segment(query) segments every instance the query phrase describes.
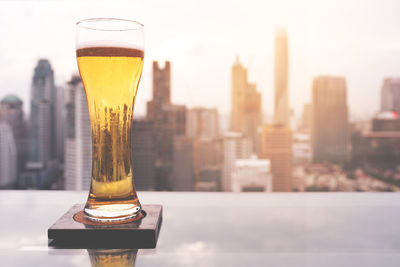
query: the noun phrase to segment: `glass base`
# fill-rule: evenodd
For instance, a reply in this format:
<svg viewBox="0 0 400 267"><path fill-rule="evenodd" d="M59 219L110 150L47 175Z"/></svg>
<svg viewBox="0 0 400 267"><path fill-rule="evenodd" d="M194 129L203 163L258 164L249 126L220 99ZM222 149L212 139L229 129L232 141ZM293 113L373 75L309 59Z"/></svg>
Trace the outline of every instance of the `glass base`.
<svg viewBox="0 0 400 267"><path fill-rule="evenodd" d="M118 204L115 203L111 204L89 204L87 203L84 209L84 213L87 219L94 221L101 222L111 222L122 221L134 218L134 217L141 216L141 207L139 203L138 205L132 204L122 204L124 203Z"/></svg>

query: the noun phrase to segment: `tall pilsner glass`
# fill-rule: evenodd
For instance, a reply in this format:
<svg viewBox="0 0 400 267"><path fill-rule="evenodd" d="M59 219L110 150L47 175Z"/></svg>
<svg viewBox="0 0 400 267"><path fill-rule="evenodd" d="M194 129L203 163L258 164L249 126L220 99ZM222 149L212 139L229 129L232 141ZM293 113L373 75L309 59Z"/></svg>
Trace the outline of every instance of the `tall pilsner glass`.
<svg viewBox="0 0 400 267"><path fill-rule="evenodd" d="M141 216L141 206L137 196L133 180L131 157L131 138L133 113L135 98L143 67L144 51L144 36L143 25L137 22L127 20L102 18L83 20L77 23L77 48L76 53L79 70L85 90L88 104L92 137L92 170L90 192L84 210L86 217L91 220L104 222L111 221L121 221Z"/></svg>

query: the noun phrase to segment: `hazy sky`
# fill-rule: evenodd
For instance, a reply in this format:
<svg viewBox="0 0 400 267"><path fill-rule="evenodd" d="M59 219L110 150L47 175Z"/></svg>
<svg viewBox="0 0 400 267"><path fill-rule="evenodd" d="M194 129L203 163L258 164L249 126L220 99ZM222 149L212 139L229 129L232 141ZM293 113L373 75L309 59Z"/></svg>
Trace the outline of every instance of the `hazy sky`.
<svg viewBox="0 0 400 267"><path fill-rule="evenodd" d="M273 41L275 28L280 25L286 28L289 40L289 80L290 103L297 113L301 112L303 103L310 101L311 82L314 76L322 74L346 76L348 90L348 103L352 117L371 115L378 110L380 101L380 89L384 78L390 76L400 76L400 1L382 1L350 0L324 1L318 0L294 1L218 1L214 0L188 1L148 1L8 1L0 0L0 98L8 93L15 93L24 100L25 109L29 110L30 87L33 69L39 58L48 58L53 66L57 85L63 85L77 69L75 57L75 21L91 17L117 17L137 20L145 24L146 45L144 70L136 104L136 112L144 115L146 102L151 96L151 61L169 59L172 63L172 98L174 103L195 106L217 107L223 114L230 111L231 67L237 55L248 69L250 82L255 82L263 97L263 110L272 114L273 101Z"/></svg>

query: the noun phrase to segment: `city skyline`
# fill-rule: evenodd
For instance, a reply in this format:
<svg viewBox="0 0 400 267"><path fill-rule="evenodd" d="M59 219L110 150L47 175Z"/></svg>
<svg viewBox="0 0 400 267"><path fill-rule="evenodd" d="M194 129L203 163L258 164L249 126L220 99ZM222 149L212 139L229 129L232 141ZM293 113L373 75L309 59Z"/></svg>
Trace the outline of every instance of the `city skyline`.
<svg viewBox="0 0 400 267"><path fill-rule="evenodd" d="M1 2L2 35L9 41L1 44L0 58L4 68L0 72L4 85L0 90L1 96L16 92L24 103L28 103L30 83L32 76L31 70L38 58L48 58L55 69L56 85L64 84L77 69L74 55L75 21L86 17L101 16L135 17L146 25L146 57L145 68L136 108L137 114L144 115L146 102L151 98L151 61L158 59L169 59L175 67L171 77L174 90L172 97L173 103L184 103L191 107L196 106L217 107L222 114L228 114L230 109L228 96L230 89L229 68L238 54L250 74L249 80L255 82L263 97L264 114L273 115L273 39L276 26L281 25L286 29L289 41L290 66L289 73L290 107L294 109L298 117L301 113L303 104L310 102L312 79L322 74L344 76L348 82L348 99L350 118L359 117L361 113L370 116L378 112L380 103L376 101L385 78L399 75L395 70L400 69L399 42L395 35L397 26L395 10L398 4L391 0L377 7L370 2L352 1L344 6L340 1L325 6L323 1L307 1L301 4L291 1L275 4L271 3L251 2L243 6L236 2L230 3L230 13L225 15L223 22L220 15L228 3L221 2L204 12L196 12L203 7L192 3L172 2L172 6L179 4L181 11L174 16L162 12L164 3L156 2L145 4L121 2L110 8L104 1L94 5L84 2L91 9L79 8L74 4L64 1L58 2ZM240 11L249 19L244 22L236 19ZM21 41L22 37L31 40L29 48ZM57 18L57 27L48 22ZM361 4L364 12L355 12ZM219 37L219 31L224 31L224 38ZM182 20L187 21L186 25L180 25ZM159 21L166 21L162 28ZM30 111L25 104L24 111ZM361 93L364 100L358 99ZM336 20L339 13L340 21Z"/></svg>
<svg viewBox="0 0 400 267"><path fill-rule="evenodd" d="M279 124L249 125L235 132L228 132L218 127L218 110L205 108L189 108L171 103L170 96L173 91L170 84L171 66L169 61L162 69L155 60L153 66L153 98L148 104L147 117L134 120L132 140L134 144L133 157L134 173L138 185L137 189L146 190L201 191L262 191L266 192L317 191L400 191L400 170L398 166L400 127L398 113L392 111L391 104L398 106L397 81L384 80L389 84L382 87L382 111L369 121L370 127L365 128L364 122L347 124L346 83L344 77L324 76L316 77L313 84L313 96L311 117L305 113L302 124L285 125ZM68 189L85 189L88 185L90 164L80 162L89 153L90 147L80 149L83 142L89 145L90 133L85 94L79 76L73 76L64 89L64 105L55 112L66 112L65 125L67 132L59 138L65 138L65 157L29 162L23 167L25 149L17 148L25 143L21 130L25 128L22 119L22 101L11 94L1 100L0 119L11 125L15 140L10 137L9 131L0 131L0 142L2 146L2 163L8 164L7 150L17 150L17 164L23 168L18 169L18 178L9 185L9 175L2 174L3 188ZM39 59L32 82L33 99L56 88L52 83L53 72L50 63ZM255 86L244 79L234 79L235 76L247 78L247 70L242 68L235 72L236 62L232 69L232 80L242 80L242 84L249 94L259 98ZM241 100L247 107L254 105L252 96ZM38 121L47 122L49 117L39 112ZM249 128L258 128L256 137L248 133ZM50 135L50 124L41 131ZM245 108L240 110L244 114L255 109ZM60 164L65 159L64 172ZM43 101L44 104L57 101L55 96L54 101ZM6 173L12 173L12 168L7 168ZM237 92L232 89L232 96ZM34 143L28 142L27 147ZM159 119L156 114L162 115Z"/></svg>

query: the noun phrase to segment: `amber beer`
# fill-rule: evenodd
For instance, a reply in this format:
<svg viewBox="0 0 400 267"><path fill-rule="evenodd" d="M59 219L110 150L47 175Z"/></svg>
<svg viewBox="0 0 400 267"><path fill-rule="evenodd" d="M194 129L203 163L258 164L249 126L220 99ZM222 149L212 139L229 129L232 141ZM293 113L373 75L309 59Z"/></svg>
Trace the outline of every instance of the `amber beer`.
<svg viewBox="0 0 400 267"><path fill-rule="evenodd" d="M92 170L90 191L84 210L85 215L91 220L109 221L122 220L138 216L140 214L141 208L133 182L131 159L131 140L132 120L135 98L142 71L144 54L143 50L126 47L108 46L92 46L77 49L77 60L80 73L85 90L88 104L92 133Z"/></svg>

